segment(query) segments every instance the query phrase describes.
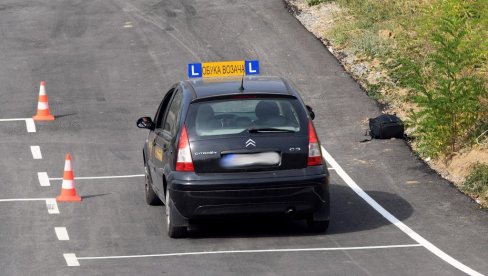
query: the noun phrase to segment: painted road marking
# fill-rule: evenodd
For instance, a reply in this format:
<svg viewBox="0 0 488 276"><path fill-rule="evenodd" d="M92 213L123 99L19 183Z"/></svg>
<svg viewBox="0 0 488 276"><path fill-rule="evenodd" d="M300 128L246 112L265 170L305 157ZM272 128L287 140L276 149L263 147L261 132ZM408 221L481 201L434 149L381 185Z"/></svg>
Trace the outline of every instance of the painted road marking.
<svg viewBox="0 0 488 276"><path fill-rule="evenodd" d="M36 132L36 129L34 121L32 118L11 118L7 119L0 119L0 122L4 122L19 121L25 121L27 130L27 132Z"/></svg>
<svg viewBox="0 0 488 276"><path fill-rule="evenodd" d="M8 119L0 119L0 122L4 122L19 121L25 121L29 119L32 119L30 118L10 118Z"/></svg>
<svg viewBox="0 0 488 276"><path fill-rule="evenodd" d="M47 172L38 172L37 175L38 173L38 179L41 187L42 186L50 186L50 183L49 178Z"/></svg>
<svg viewBox="0 0 488 276"><path fill-rule="evenodd" d="M333 251L358 250L384 249L418 247L423 247L419 244L406 244L402 245L396 245L374 246L352 247L343 247L321 248L302 248L280 249L268 249L246 250L213 251L187 252L174 253L158 254L136 255L105 256L93 257L76 257L74 253L64 254L68 266L79 266L78 260L89 260L112 259L142 258L155 257L172 257L198 255L227 254L257 253L270 253L289 252L293 253L300 252L310 252ZM74 265L70 265L65 255L69 255L70 260ZM75 259L76 263L72 261Z"/></svg>
<svg viewBox="0 0 488 276"><path fill-rule="evenodd" d="M36 128L34 120L31 118L29 118L25 120L26 124L27 132L32 133L32 132L36 132Z"/></svg>
<svg viewBox="0 0 488 276"><path fill-rule="evenodd" d="M68 266L78 266L80 265L77 258L75 254L71 253L65 253L63 255Z"/></svg>
<svg viewBox="0 0 488 276"><path fill-rule="evenodd" d="M146 175L142 174L139 174L135 175L129 175L111 176L102 176L84 177L74 177L75 180L83 180L102 179L109 179L126 178L143 177ZM63 180L63 178L49 178L49 180Z"/></svg>
<svg viewBox="0 0 488 276"><path fill-rule="evenodd" d="M59 209L55 198L49 198L51 199L46 199L46 204L48 211L49 214L60 214Z"/></svg>
<svg viewBox="0 0 488 276"><path fill-rule="evenodd" d="M46 201L53 198L15 198L13 199L0 199L0 202L15 202L32 201Z"/></svg>
<svg viewBox="0 0 488 276"><path fill-rule="evenodd" d="M42 159L42 155L41 153L40 146L36 146L38 145L34 146L30 146L31 152L34 160L35 159Z"/></svg>
<svg viewBox="0 0 488 276"><path fill-rule="evenodd" d="M55 232L58 239L59 240L63 241L65 240L69 240L69 236L66 228L64 227L55 227Z"/></svg>
<svg viewBox="0 0 488 276"><path fill-rule="evenodd" d="M55 198L15 198L13 199L0 199L0 202L17 202L36 201L45 201L48 211L49 214L60 214L59 209Z"/></svg>
<svg viewBox="0 0 488 276"><path fill-rule="evenodd" d="M322 146L322 151L326 160L335 170L351 189L368 203L372 207L385 218L410 237L431 252L446 262L467 274L472 275L482 276L484 275L468 267L447 254L421 236L399 220L385 209L366 193L357 184L342 168L328 152Z"/></svg>

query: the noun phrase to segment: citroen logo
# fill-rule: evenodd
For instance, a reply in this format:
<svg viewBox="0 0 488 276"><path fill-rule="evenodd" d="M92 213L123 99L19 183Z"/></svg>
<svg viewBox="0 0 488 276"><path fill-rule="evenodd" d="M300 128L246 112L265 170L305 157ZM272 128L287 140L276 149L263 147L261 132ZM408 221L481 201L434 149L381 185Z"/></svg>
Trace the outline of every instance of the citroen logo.
<svg viewBox="0 0 488 276"><path fill-rule="evenodd" d="M256 142L254 140L250 139L249 139L245 142L245 146L246 148L252 145L253 146L255 147L256 146Z"/></svg>

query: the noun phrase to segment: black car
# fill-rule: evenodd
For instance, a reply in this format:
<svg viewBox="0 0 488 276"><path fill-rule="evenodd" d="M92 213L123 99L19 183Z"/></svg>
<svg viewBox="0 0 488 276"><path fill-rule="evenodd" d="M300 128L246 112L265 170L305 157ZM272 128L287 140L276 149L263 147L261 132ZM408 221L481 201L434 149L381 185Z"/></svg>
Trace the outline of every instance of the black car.
<svg viewBox="0 0 488 276"><path fill-rule="evenodd" d="M150 130L143 152L146 179L145 184L146 200L149 205L165 204L168 235L173 238L185 236L191 223L200 219L245 215L292 215L298 218L306 218L310 228L316 231L326 231L329 223L329 176L321 151L321 147L312 122L314 115L312 109L304 104L298 93L286 80L276 77L246 77L232 80L193 79L177 83L166 93L153 120L149 117L141 117L136 126Z"/></svg>

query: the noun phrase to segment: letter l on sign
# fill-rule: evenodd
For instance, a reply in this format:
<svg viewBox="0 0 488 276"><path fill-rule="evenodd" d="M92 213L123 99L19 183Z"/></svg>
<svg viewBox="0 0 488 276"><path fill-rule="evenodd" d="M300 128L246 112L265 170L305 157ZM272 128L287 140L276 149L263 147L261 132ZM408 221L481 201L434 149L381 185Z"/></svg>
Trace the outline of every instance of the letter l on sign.
<svg viewBox="0 0 488 276"><path fill-rule="evenodd" d="M252 73L256 73L256 70L254 69L252 69L252 63L248 63L249 68L249 72Z"/></svg>

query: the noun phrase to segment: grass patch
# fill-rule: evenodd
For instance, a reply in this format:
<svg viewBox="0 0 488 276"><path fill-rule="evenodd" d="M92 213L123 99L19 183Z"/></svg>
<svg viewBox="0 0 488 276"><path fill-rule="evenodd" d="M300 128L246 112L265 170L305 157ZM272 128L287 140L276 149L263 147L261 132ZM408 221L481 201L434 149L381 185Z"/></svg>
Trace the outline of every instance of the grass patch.
<svg viewBox="0 0 488 276"><path fill-rule="evenodd" d="M420 42L411 42L423 51L426 55L403 55L407 58L399 57L401 64L401 82L414 93L412 100L420 109L412 114L410 118L416 127L415 135L420 153L427 156L435 157L441 154L449 156L463 147L468 146L478 132L477 127L483 115L482 99L488 98L485 83L485 79L479 69L486 61L482 57L488 49L483 48L484 39L480 34L488 34L485 30L479 29L481 16L488 16L487 11L473 10L476 1L447 0L438 3L436 18L425 15L419 19L420 25L416 30L421 36ZM427 30L423 29L428 26Z"/></svg>
<svg viewBox="0 0 488 276"><path fill-rule="evenodd" d="M307 0L307 4L310 6L312 6L317 5L328 1L326 0Z"/></svg>
<svg viewBox="0 0 488 276"><path fill-rule="evenodd" d="M377 57L386 56L391 53L388 41L378 36L377 33L368 30L359 34L358 34L351 46L351 48L356 54L360 54L365 55L372 58Z"/></svg>
<svg viewBox="0 0 488 276"><path fill-rule="evenodd" d="M378 83L376 84L369 84L367 88L367 92L368 96L376 100L381 103L385 102L385 98L381 91L384 87L384 84L382 83Z"/></svg>
<svg viewBox="0 0 488 276"><path fill-rule="evenodd" d="M488 203L488 165L485 164L477 163L472 169L469 175L463 185L462 188L465 192L473 195L477 198L481 199L486 203Z"/></svg>
<svg viewBox="0 0 488 276"><path fill-rule="evenodd" d="M327 34L330 38L329 38L333 44L341 48L347 45L350 40L351 40L351 36L350 31L356 29L354 22L343 22L343 23L335 25ZM342 18L342 15L338 15L341 16Z"/></svg>
<svg viewBox="0 0 488 276"><path fill-rule="evenodd" d="M423 156L433 157L450 154L480 141L478 137L488 130L488 38L488 0L404 0L335 0L344 10L336 16L334 26L326 35L335 46L349 51L364 61L379 60L393 82L392 87L399 87L407 90L408 97L396 99L394 93L385 97L393 101L404 101L408 105L416 107L407 120L411 122L414 147ZM368 86L368 93L372 98L381 99L384 90L373 84ZM310 2L326 2L323 0L306 0Z"/></svg>

